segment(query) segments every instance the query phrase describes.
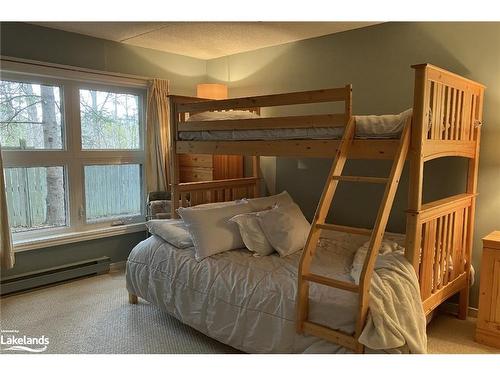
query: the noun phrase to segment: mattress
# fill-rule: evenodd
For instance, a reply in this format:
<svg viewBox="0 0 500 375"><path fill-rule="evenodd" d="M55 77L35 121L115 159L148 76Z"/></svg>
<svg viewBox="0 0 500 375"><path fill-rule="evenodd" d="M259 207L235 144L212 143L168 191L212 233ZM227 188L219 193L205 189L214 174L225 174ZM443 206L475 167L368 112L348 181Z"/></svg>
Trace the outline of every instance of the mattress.
<svg viewBox="0 0 500 375"><path fill-rule="evenodd" d="M239 130L223 130L197 131L189 132L183 131L179 132L179 139L186 141L199 141L260 140L286 140L309 139L325 140L326 139L341 139L343 132L343 128L330 128L326 127L316 128L313 127L309 128L281 129ZM405 120L412 114L412 110L410 109L396 115L387 115L355 116L356 122L356 126L355 137L361 139L395 139L399 138L405 124ZM234 119L244 119L244 117L230 116L231 112L222 112L219 117L213 116L213 113L209 112L204 116L196 115L191 117L188 122L194 118L196 121Z"/></svg>
<svg viewBox="0 0 500 375"><path fill-rule="evenodd" d="M347 349L313 336L300 335L295 332L295 300L297 288L297 272L301 251L283 258L276 254L264 257L255 257L246 248L225 252L197 262L194 256L194 248L178 249L154 235L139 243L132 251L127 262L126 282L128 290L169 313L186 324L215 339L242 351L250 353L346 353ZM349 333L353 333L358 304L357 294L312 283L310 289L310 320ZM326 238L322 238L312 268L312 272L346 281L352 281L349 274L355 250L368 239L362 236L334 232ZM390 238L402 242L403 236Z"/></svg>

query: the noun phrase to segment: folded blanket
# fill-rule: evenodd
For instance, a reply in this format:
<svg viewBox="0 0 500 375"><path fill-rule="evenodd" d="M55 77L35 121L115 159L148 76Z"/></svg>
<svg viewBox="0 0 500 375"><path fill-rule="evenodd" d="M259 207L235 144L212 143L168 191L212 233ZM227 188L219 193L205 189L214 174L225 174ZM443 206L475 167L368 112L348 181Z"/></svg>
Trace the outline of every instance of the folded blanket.
<svg viewBox="0 0 500 375"><path fill-rule="evenodd" d="M407 119L412 116L412 109L409 109L396 115L372 115L354 116L356 121L356 135L359 137L369 137L375 134L383 135L389 137L400 134L405 125Z"/></svg>
<svg viewBox="0 0 500 375"><path fill-rule="evenodd" d="M370 242L371 241L366 241L356 252L353 261L351 271L351 276L354 280L357 285L359 282L362 271ZM393 241L383 239L379 249L379 255L381 255L396 251L404 255L404 248L397 243Z"/></svg>
<svg viewBox="0 0 500 375"><path fill-rule="evenodd" d="M372 349L386 350L401 347L406 344L410 353L427 353L426 320L421 301L418 281L413 267L401 253L396 251L377 256L370 291L369 312L366 324L359 338L359 342Z"/></svg>

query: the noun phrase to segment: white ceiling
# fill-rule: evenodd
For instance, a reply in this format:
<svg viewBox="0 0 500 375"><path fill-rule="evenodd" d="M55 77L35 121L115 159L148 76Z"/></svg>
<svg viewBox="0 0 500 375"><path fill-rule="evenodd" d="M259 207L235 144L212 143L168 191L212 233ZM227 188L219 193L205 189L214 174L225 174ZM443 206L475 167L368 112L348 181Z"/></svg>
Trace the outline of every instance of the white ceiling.
<svg viewBox="0 0 500 375"><path fill-rule="evenodd" d="M359 28L377 24L377 22L37 22L38 25L115 41L131 45L159 50L193 57L201 59L210 59L271 46Z"/></svg>

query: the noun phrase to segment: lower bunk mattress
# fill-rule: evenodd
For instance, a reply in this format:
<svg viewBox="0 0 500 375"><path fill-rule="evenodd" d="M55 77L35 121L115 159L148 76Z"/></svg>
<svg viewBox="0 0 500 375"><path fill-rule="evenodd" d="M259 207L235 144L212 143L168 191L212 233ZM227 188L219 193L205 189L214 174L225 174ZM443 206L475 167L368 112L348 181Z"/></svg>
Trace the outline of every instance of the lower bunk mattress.
<svg viewBox="0 0 500 375"><path fill-rule="evenodd" d="M224 252L197 262L194 256L194 248L178 249L159 237L153 235L140 243L133 249L127 262L126 280L128 291L155 305L195 329L221 342L248 353L346 353L347 349L316 337L297 334L295 330L295 301L297 289L297 274L301 251L284 258L275 254L263 257L255 257L246 249ZM310 320L349 333L353 333L359 300L357 294L312 283L310 287ZM322 238L312 268L314 273L352 282L350 271L355 251L366 241L367 237L343 233L332 232L327 238ZM391 240L402 243L404 236L394 236Z"/></svg>

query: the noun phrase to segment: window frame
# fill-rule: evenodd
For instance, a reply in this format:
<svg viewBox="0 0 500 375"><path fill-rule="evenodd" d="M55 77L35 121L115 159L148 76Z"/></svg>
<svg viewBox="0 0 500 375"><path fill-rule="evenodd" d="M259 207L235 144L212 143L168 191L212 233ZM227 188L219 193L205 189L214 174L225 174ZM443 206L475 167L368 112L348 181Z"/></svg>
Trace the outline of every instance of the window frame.
<svg viewBox="0 0 500 375"><path fill-rule="evenodd" d="M0 79L59 86L62 106L61 120L62 149L16 150L7 148L2 150L4 167L31 167L64 166L64 174L66 209L66 226L13 233L14 246L15 250L30 250L37 247L36 242L40 242L40 247L51 246L51 237L56 244L79 241L78 236L86 240L94 238L92 233L96 233L95 239L109 235L126 233L144 230L146 189L145 185L146 141L147 79L121 76L94 71L79 71L75 68L67 67L62 68L35 64L22 61L6 61L2 58L0 70ZM139 125L140 149L91 150L82 148L79 93L80 89L125 93L139 96ZM141 176L141 212L125 224L117 226L110 225L116 218L87 224L86 213L84 169L85 165L117 165L119 164L139 164Z"/></svg>

